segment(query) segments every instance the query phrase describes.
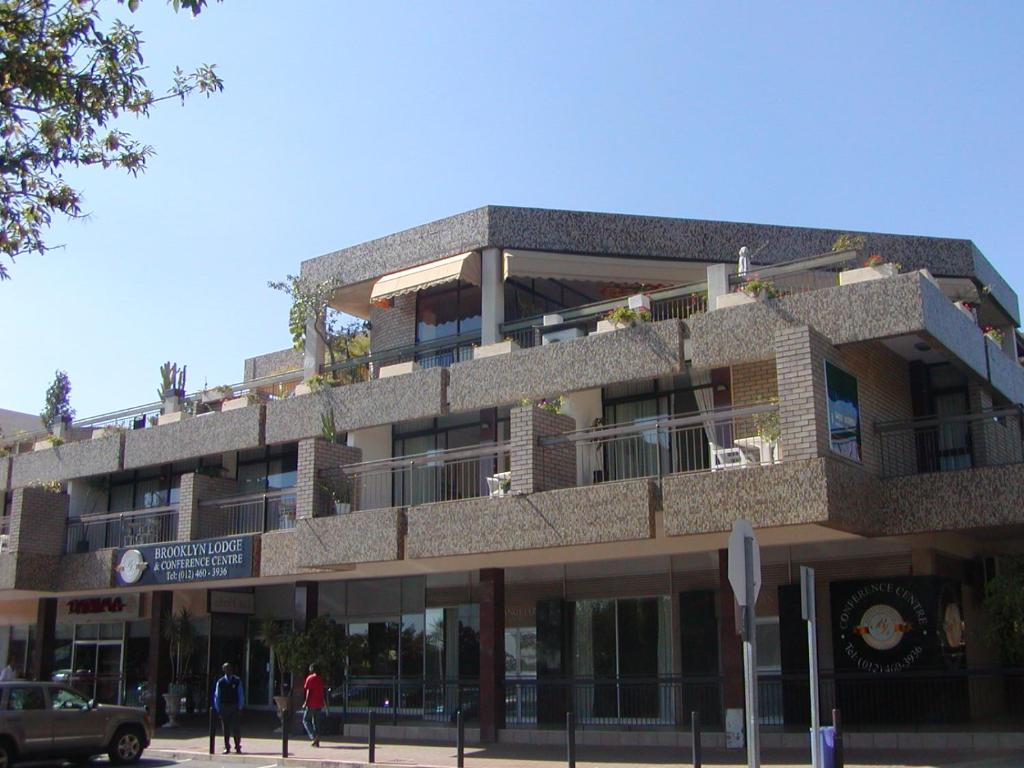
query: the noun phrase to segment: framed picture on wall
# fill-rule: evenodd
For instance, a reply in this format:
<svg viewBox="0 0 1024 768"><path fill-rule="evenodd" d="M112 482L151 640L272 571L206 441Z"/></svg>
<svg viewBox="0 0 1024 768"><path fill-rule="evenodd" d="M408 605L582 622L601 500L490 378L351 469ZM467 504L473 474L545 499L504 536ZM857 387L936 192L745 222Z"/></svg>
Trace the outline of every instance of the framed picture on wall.
<svg viewBox="0 0 1024 768"><path fill-rule="evenodd" d="M858 383L854 376L830 362L825 360L825 372L830 449L835 453L857 462L861 462L861 432L859 410Z"/></svg>

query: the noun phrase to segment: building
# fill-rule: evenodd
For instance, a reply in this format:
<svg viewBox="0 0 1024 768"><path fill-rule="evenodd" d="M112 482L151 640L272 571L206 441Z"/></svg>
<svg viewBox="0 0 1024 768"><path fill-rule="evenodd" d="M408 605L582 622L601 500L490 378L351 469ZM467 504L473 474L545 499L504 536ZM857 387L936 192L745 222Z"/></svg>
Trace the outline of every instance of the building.
<svg viewBox="0 0 1024 768"><path fill-rule="evenodd" d="M173 671L161 622L186 606L200 640L187 667L192 706L204 708L209 670L230 659L243 671L250 707L271 707L277 674L257 627L263 618L301 629L315 616L331 616L349 637L347 673L334 669L335 696L353 717L372 707L404 723L448 723L460 706L487 740L503 729L561 727L570 708L584 728L682 731L694 710L716 729L743 703L741 658L723 548L733 520L749 518L762 545L763 583L757 605L761 719L766 726L799 726L808 719L806 630L800 614L798 566L816 568L823 704L841 707L852 726L998 723L1024 706L1019 677L1007 675L984 629L983 587L1002 555L1020 551L1024 522L1021 414L1024 380L1017 349L1018 297L970 241L867 233L834 246L842 231L487 206L303 262L303 277L336 284L332 307L370 321L370 354L325 367L322 342L247 360L242 384L75 422L60 446L22 434L0 462L0 488L6 489L0 574L0 645L29 676L68 676L101 700L138 702L143 690L167 691ZM752 266L738 274L740 248Z"/></svg>

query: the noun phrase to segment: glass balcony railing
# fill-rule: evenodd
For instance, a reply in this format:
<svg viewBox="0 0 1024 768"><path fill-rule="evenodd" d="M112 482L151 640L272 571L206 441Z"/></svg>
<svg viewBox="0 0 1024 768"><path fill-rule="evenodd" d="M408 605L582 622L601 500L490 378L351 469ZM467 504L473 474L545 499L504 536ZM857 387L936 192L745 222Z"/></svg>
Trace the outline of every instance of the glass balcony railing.
<svg viewBox="0 0 1024 768"><path fill-rule="evenodd" d="M192 537L197 539L256 533L294 528L296 515L296 495L293 488L268 493L240 496L201 503L198 518L198 529Z"/></svg>

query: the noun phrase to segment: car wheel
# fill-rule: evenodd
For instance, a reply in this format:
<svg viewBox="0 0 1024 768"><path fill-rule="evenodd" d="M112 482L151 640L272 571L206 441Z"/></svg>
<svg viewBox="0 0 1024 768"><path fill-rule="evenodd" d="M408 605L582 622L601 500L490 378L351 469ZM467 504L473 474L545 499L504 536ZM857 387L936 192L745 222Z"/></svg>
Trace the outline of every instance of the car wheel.
<svg viewBox="0 0 1024 768"><path fill-rule="evenodd" d="M14 752L10 743L4 739L0 739L0 768L10 768L14 761Z"/></svg>
<svg viewBox="0 0 1024 768"><path fill-rule="evenodd" d="M122 765L134 764L139 761L144 750L142 730L136 727L122 727L115 734L109 747L108 756L112 764Z"/></svg>

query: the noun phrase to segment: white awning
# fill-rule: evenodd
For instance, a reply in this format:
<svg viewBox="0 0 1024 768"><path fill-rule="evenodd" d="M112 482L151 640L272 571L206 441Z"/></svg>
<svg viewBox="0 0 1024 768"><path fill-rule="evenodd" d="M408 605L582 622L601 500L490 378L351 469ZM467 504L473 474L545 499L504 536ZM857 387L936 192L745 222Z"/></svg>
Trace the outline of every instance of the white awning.
<svg viewBox="0 0 1024 768"><path fill-rule="evenodd" d="M707 264L702 262L692 262L570 254L534 251L504 251L504 275L506 279L510 277L523 277L596 282L671 284L681 284L705 281Z"/></svg>
<svg viewBox="0 0 1024 768"><path fill-rule="evenodd" d="M402 270L378 279L371 292L371 302L451 282L462 280L479 285L480 281L480 263L479 252L473 251Z"/></svg>

